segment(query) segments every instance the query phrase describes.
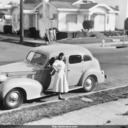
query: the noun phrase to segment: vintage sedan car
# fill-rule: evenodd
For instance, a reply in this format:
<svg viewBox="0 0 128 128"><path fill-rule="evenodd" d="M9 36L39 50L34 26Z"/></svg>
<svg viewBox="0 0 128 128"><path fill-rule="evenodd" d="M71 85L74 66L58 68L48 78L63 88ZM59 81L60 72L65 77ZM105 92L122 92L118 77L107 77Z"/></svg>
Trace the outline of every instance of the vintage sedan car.
<svg viewBox="0 0 128 128"><path fill-rule="evenodd" d="M54 75L52 76L51 77L50 73L52 69L52 65L59 53L61 52L65 53L65 58L66 68L65 73L66 73L69 86L70 90L72 90L82 88L87 92L88 92L92 91L96 84L104 82L105 78L105 76L104 71L101 70L100 65L98 61L86 48L74 45L64 44L52 44L54 45L49 45L37 47L32 49L28 54L25 60L20 62L0 66L0 99L2 102L5 108L10 109L12 109L20 106L24 101L25 100L29 100L39 98L47 95L46 91L51 91L52 93L52 88L54 79Z"/></svg>

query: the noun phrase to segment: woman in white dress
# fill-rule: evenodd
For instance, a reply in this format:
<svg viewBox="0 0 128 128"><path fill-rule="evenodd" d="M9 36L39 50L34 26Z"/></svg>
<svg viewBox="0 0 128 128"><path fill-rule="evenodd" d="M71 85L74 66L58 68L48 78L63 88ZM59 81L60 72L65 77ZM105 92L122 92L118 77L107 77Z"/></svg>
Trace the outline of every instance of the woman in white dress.
<svg viewBox="0 0 128 128"><path fill-rule="evenodd" d="M55 60L54 64L53 62L53 67L55 71L55 75L53 85L53 92L57 92L58 94L58 99L64 100L64 99L61 94L61 93L65 93L69 91L69 88L65 73L65 65L64 60L65 56L64 58L64 53L60 53L57 60Z"/></svg>

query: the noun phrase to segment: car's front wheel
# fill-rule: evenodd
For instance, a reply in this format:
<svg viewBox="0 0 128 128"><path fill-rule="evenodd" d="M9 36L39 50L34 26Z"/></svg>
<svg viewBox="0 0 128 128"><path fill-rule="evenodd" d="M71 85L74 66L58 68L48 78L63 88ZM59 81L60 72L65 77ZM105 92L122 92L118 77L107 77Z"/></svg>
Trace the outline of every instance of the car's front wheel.
<svg viewBox="0 0 128 128"><path fill-rule="evenodd" d="M92 76L90 76L86 78L83 82L83 88L85 92L89 92L93 90L97 83L96 77Z"/></svg>
<svg viewBox="0 0 128 128"><path fill-rule="evenodd" d="M11 109L19 107L22 103L23 103L24 99L23 95L19 89L11 89L13 90L9 91L3 100L3 104L6 109Z"/></svg>

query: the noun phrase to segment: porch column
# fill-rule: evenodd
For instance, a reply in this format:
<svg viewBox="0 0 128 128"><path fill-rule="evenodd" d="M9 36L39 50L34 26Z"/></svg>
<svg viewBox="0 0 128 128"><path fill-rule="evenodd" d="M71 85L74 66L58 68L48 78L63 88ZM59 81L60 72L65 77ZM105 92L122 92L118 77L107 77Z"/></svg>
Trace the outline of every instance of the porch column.
<svg viewBox="0 0 128 128"><path fill-rule="evenodd" d="M88 14L88 20L91 20L91 14Z"/></svg>
<svg viewBox="0 0 128 128"><path fill-rule="evenodd" d="M104 27L104 31L107 31L108 27L107 29L108 23L108 15L106 14L104 14L105 18L104 25L105 23Z"/></svg>
<svg viewBox="0 0 128 128"><path fill-rule="evenodd" d="M38 14L36 12L35 17L35 25L37 31L38 29Z"/></svg>

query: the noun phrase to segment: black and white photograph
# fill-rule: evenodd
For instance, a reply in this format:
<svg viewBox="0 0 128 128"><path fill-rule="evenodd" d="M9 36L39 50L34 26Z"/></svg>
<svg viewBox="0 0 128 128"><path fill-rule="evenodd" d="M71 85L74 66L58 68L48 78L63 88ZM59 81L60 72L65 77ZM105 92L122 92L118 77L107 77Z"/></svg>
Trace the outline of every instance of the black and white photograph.
<svg viewBox="0 0 128 128"><path fill-rule="evenodd" d="M0 126L17 127L61 128L87 128L108 127L126 128L128 125L128 0L0 0Z"/></svg>

